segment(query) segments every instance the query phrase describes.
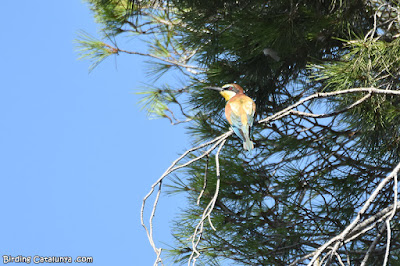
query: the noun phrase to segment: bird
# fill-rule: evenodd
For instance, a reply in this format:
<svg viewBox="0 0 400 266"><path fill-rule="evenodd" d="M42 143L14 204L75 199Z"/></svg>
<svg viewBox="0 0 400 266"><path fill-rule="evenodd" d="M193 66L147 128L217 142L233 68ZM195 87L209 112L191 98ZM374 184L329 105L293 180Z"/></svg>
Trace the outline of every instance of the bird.
<svg viewBox="0 0 400 266"><path fill-rule="evenodd" d="M245 95L242 87L237 84L233 83L231 84L227 84L221 87L205 87L208 89L216 90L224 97L227 102L225 108L225 115L227 120L234 132L243 142L243 146L244 150L251 151L254 147L254 145L250 138L251 129L253 125L254 117L256 106L253 100L249 97Z"/></svg>

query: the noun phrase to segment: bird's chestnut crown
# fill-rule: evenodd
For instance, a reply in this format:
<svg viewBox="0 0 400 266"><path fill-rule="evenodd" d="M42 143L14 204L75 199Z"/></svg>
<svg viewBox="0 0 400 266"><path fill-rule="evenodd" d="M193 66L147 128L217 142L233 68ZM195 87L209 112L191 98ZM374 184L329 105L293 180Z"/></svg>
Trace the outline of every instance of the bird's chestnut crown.
<svg viewBox="0 0 400 266"><path fill-rule="evenodd" d="M233 84L227 84L223 86L222 87L223 90L233 91L234 93L238 93L240 91L239 88L236 87L239 85Z"/></svg>
<svg viewBox="0 0 400 266"><path fill-rule="evenodd" d="M228 101L237 94L243 94L243 89L237 84L233 84L233 83L231 84L227 84L221 87L205 87L206 89L210 89L218 91L225 99L227 101Z"/></svg>
<svg viewBox="0 0 400 266"><path fill-rule="evenodd" d="M222 87L222 91L221 89L220 94L224 97L226 101L228 101L238 93L243 92L243 91L239 85L235 84L227 84L223 86Z"/></svg>

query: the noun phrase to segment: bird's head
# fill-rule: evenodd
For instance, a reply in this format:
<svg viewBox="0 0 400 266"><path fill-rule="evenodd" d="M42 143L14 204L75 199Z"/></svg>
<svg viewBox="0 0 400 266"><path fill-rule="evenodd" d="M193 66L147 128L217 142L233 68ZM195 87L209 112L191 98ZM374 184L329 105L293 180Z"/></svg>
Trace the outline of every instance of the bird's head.
<svg viewBox="0 0 400 266"><path fill-rule="evenodd" d="M218 91L224 97L226 101L228 101L237 94L243 94L243 89L237 84L227 84L221 87L205 87L208 89L212 89Z"/></svg>

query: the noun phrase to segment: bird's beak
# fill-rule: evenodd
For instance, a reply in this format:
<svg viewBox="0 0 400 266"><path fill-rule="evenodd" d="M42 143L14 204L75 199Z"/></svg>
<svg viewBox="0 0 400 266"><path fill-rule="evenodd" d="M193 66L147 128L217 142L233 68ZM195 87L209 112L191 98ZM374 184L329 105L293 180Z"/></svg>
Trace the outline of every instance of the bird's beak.
<svg viewBox="0 0 400 266"><path fill-rule="evenodd" d="M221 92L223 89L220 87L203 87L206 89L217 90L215 91Z"/></svg>

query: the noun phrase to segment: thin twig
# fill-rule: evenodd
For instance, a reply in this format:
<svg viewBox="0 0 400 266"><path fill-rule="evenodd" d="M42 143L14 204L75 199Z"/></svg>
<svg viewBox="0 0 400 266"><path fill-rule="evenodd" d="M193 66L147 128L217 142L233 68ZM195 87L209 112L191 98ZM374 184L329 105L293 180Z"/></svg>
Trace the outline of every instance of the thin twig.
<svg viewBox="0 0 400 266"><path fill-rule="evenodd" d="M317 98L325 98L339 95L352 93L363 92L368 92L369 94L373 93L380 94L385 94L400 95L400 91L379 89L372 87L368 88L354 88L346 90L337 91L324 93L316 93L304 98L282 110L264 119L258 121L258 123L268 123L275 120L279 119L290 114L291 110L304 103Z"/></svg>
<svg viewBox="0 0 400 266"><path fill-rule="evenodd" d="M382 189L389 181L397 175L400 169L400 162L389 175L381 181L369 198L368 198L363 207L357 214L356 218L337 236L332 238L324 244L317 249L312 259L308 265L311 266L321 254L325 250L333 244L335 244L333 248L332 252L335 252L344 240L351 230L355 228L358 223L361 219L361 217L366 211ZM396 210L396 208L393 209Z"/></svg>
<svg viewBox="0 0 400 266"><path fill-rule="evenodd" d="M339 262L341 266L345 266L345 265L342 260L340 256L336 251L335 254L335 255L338 260L338 262Z"/></svg>
<svg viewBox="0 0 400 266"><path fill-rule="evenodd" d="M209 156L207 155L206 165L205 170L204 176L203 187L197 199L197 204L199 207L200 200L207 186L207 177L209 162Z"/></svg>
<svg viewBox="0 0 400 266"><path fill-rule="evenodd" d="M142 202L141 215L141 224L145 229L150 243L156 253L157 257L154 265L157 265L158 263L162 263L160 256L161 252L161 249L157 248L154 242L153 237L153 220L161 191L162 183L163 179L167 176L173 172L177 170L193 163L210 154L220 143L225 143L226 139L234 132L231 130L210 141L188 150L172 163L171 165L156 182L152 185L150 190L148 194L144 198ZM145 225L144 220L144 212L145 206L147 199L151 196L154 191L156 186L159 187L156 198L154 202L152 211L150 216L149 223L149 228ZM207 150L200 155L193 159L187 162L180 165L176 164L190 153L210 145L213 146Z"/></svg>
<svg viewBox="0 0 400 266"><path fill-rule="evenodd" d="M130 51L121 49L118 48L118 52L121 52L129 54L138 55L142 56L151 57L164 62L174 65L188 69L195 69L201 71L206 71L206 69L199 67L185 64L176 60L172 60L168 59L162 57L147 53L143 53L134 51ZM117 49L116 47L115 49Z"/></svg>
<svg viewBox="0 0 400 266"><path fill-rule="evenodd" d="M219 159L219 155L221 150L225 143L226 139L223 139L220 143L220 145L218 149L215 157L216 163L216 175L217 179L215 191L214 195L204 210L201 218L199 222L195 228L194 232L192 236L192 252L190 256L188 261L188 265L195 265L197 259L200 255L200 253L197 249L199 243L203 234L204 228L204 222L207 218L211 227L216 231L215 227L212 225L211 218L211 214L214 208L216 201L218 197L220 185L220 178Z"/></svg>
<svg viewBox="0 0 400 266"><path fill-rule="evenodd" d="M340 110L327 114L316 114L303 112L295 110L291 110L290 109L289 114L292 114L300 116L305 116L315 118L324 118L338 115L339 114L343 113L351 109L360 104L366 100L371 97L371 93L369 93L357 101L346 107Z"/></svg>
<svg viewBox="0 0 400 266"><path fill-rule="evenodd" d="M392 211L390 215L386 220L387 240L387 242L385 256L383 266L387 265L390 250L391 236L391 231L390 222L394 216L396 212L397 207L398 195L398 182L397 175L395 175L394 178L394 184L393 188L394 192L394 206Z"/></svg>
<svg viewBox="0 0 400 266"><path fill-rule="evenodd" d="M374 251L376 246L378 242L382 236L383 233L385 229L385 224L383 224L379 230L377 234L377 235L374 240L371 244L366 253L360 265L361 266L365 266L367 261L368 261L369 257L373 251Z"/></svg>

